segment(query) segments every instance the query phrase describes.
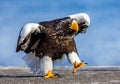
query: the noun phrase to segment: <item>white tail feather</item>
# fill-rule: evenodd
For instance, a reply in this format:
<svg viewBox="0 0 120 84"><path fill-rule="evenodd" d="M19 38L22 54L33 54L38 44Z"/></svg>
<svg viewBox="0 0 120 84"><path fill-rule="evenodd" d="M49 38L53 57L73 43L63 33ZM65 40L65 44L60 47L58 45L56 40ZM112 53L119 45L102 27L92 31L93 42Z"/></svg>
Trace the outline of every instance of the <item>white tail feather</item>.
<svg viewBox="0 0 120 84"><path fill-rule="evenodd" d="M38 74L43 70L42 66L43 68L42 64L43 64L40 58L35 56L34 53L31 52L29 53L23 57L23 59L28 67L34 72L32 73Z"/></svg>

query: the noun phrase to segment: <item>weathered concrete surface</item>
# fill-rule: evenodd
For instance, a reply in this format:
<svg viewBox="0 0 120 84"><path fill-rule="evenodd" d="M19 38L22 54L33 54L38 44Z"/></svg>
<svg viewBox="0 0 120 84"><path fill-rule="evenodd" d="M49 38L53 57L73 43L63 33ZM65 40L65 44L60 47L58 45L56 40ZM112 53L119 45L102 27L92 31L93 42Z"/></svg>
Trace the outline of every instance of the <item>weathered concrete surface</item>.
<svg viewBox="0 0 120 84"><path fill-rule="evenodd" d="M76 72L78 73L73 74L72 71L72 67L55 67L54 72L54 73L59 74L60 77L53 79L46 79L41 75L37 75L39 76L34 75L27 67L0 67L0 84L120 84L120 67L118 66L97 66L92 67L86 67L78 68L80 69Z"/></svg>

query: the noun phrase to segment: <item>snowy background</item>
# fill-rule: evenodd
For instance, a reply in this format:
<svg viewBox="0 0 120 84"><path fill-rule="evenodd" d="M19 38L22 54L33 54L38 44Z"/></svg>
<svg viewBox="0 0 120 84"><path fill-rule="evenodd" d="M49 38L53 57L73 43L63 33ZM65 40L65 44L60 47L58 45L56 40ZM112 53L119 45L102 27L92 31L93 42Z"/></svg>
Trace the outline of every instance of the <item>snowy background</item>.
<svg viewBox="0 0 120 84"><path fill-rule="evenodd" d="M20 30L23 25L29 22L38 22L55 19L55 18L59 18L64 17L68 15L83 12L88 13L91 19L91 24L89 28L88 29L86 34L80 34L75 38L77 46L78 51L81 59L88 63L89 66L96 65L120 65L120 14L120 0L0 0L0 66L23 66L25 65L21 58L25 55L23 52L16 53L15 51L16 47L16 44L18 36ZM65 59L62 63L62 65L69 65L68 61Z"/></svg>

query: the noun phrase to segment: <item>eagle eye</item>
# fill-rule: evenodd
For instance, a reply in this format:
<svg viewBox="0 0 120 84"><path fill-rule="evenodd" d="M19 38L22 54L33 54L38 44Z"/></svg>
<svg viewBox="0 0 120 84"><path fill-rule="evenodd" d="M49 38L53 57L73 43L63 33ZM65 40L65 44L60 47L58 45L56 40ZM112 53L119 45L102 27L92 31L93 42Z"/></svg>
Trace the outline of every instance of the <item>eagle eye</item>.
<svg viewBox="0 0 120 84"><path fill-rule="evenodd" d="M81 24L80 22L80 25L84 25L85 23L86 22L82 22Z"/></svg>

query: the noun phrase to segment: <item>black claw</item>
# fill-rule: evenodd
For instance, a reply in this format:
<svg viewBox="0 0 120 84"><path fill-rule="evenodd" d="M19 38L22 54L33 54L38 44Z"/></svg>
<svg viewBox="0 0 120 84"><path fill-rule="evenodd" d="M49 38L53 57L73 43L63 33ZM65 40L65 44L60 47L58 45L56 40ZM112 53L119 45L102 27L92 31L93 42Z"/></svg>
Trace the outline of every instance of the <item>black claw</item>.
<svg viewBox="0 0 120 84"><path fill-rule="evenodd" d="M80 60L83 62L87 65L89 63L84 62L84 60Z"/></svg>
<svg viewBox="0 0 120 84"><path fill-rule="evenodd" d="M58 74L55 74L55 76L60 77L62 77Z"/></svg>
<svg viewBox="0 0 120 84"><path fill-rule="evenodd" d="M84 62L84 60L80 60L83 62Z"/></svg>

